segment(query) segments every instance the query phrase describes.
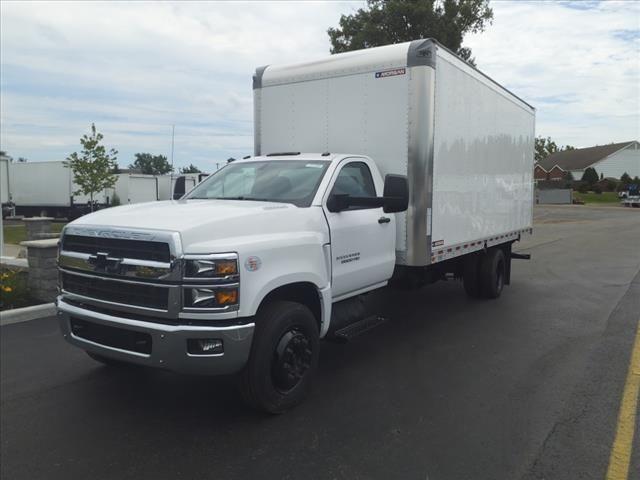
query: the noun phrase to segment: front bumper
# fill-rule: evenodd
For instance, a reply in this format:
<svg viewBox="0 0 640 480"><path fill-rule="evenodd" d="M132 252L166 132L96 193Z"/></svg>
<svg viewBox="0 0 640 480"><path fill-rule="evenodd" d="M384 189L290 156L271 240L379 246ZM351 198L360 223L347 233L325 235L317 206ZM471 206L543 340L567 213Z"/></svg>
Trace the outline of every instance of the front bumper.
<svg viewBox="0 0 640 480"><path fill-rule="evenodd" d="M61 331L65 339L70 343L85 350L113 359L141 365L166 369L181 373L217 375L235 373L245 365L249 357L255 324L253 323L221 327L209 326L169 325L130 319L97 312L66 303L62 297L58 297L57 306ZM149 335L151 339L151 350L149 354L110 346L78 336L72 331L71 324L72 319ZM199 338L214 338L223 340L224 352L216 355L193 355L187 352L187 340Z"/></svg>

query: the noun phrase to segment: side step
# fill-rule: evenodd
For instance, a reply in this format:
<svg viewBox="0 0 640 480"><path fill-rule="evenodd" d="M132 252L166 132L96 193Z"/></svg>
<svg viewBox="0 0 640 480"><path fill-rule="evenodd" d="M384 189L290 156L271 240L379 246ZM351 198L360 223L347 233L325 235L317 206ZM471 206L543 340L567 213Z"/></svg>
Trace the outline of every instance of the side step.
<svg viewBox="0 0 640 480"><path fill-rule="evenodd" d="M332 338L335 341L341 343L346 343L352 339L380 325L386 321L386 318L378 315L373 315L346 326L334 332Z"/></svg>

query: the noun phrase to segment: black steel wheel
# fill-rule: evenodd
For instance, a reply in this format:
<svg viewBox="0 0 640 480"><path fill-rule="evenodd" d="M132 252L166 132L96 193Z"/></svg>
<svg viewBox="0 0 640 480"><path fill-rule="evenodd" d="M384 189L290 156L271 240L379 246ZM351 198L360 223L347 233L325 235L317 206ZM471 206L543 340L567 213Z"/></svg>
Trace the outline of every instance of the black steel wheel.
<svg viewBox="0 0 640 480"><path fill-rule="evenodd" d="M239 376L240 391L246 403L255 408L273 414L282 413L299 404L308 394L317 365L319 353L319 333L316 319L307 307L298 303L287 301L277 301L264 306L256 317L256 323L250 356L247 364Z"/></svg>
<svg viewBox="0 0 640 480"><path fill-rule="evenodd" d="M292 328L283 335L277 345L272 362L271 374L274 386L282 393L286 393L292 390L302 379L310 368L313 360L313 353L311 349L311 341L302 331L297 328Z"/></svg>
<svg viewBox="0 0 640 480"><path fill-rule="evenodd" d="M481 259L480 273L482 296L489 299L494 299L500 296L504 287L506 271L506 258L501 248L490 249Z"/></svg>
<svg viewBox="0 0 640 480"><path fill-rule="evenodd" d="M463 269L463 284L465 291L470 298L479 298L482 296L481 287L480 268L481 258L480 254L474 253L468 255L464 262Z"/></svg>

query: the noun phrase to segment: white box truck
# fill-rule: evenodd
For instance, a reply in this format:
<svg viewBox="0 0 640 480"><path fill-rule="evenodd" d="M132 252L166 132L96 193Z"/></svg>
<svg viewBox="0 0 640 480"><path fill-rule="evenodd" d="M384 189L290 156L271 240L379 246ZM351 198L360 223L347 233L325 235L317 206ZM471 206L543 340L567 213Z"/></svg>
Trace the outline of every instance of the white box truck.
<svg viewBox="0 0 640 480"><path fill-rule="evenodd" d="M3 215L44 216L66 217L74 219L91 211L89 195L74 194L79 188L73 181L73 172L61 161L39 162L10 162L3 158L0 167L0 174ZM119 173L114 188L105 189L94 196L95 208L100 209L112 204L116 195L121 204L128 204L148 202L172 198L168 192L165 197L161 197L160 185L166 185L161 176L132 173ZM184 183L183 176L174 177L174 184L182 185L181 196L185 193L185 185L190 189L195 186L197 174L188 175L190 182Z"/></svg>
<svg viewBox="0 0 640 480"><path fill-rule="evenodd" d="M205 173L184 173L186 174L172 175L164 175L158 176L159 200L164 200L179 199L187 192L188 192L209 175Z"/></svg>
<svg viewBox="0 0 640 480"><path fill-rule="evenodd" d="M7 180L3 182L3 189L6 183L7 194L2 194L3 208L3 213L11 212L16 215L33 216L49 216L74 218L90 211L88 195L74 195L78 188L73 181L72 171L66 167L63 161L45 161L43 162L6 162L6 170L1 173L6 176ZM94 200L99 207L108 203L109 191L105 190L94 195Z"/></svg>
<svg viewBox="0 0 640 480"><path fill-rule="evenodd" d="M117 174L117 179L113 190L111 188L111 196L115 193L121 205L157 201L159 198L159 181L157 176L151 175L126 173L124 174Z"/></svg>
<svg viewBox="0 0 640 480"><path fill-rule="evenodd" d="M58 312L63 337L104 364L127 362L190 373L219 374L238 373L242 396L251 405L269 412L280 413L299 403L307 393L317 365L320 339L346 341L381 322L368 299L388 283L417 286L450 276L460 279L470 297L497 298L510 280L512 244L532 229L534 108L432 40L419 41L346 53L303 64L260 67L254 78L255 156L227 164L179 200L101 210L69 224L63 232L59 261L61 285Z"/></svg>

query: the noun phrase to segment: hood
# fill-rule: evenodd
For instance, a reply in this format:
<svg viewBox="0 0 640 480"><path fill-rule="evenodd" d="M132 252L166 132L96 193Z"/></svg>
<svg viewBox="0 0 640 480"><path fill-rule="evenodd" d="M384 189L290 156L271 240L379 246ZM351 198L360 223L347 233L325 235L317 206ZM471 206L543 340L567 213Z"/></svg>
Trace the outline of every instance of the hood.
<svg viewBox="0 0 640 480"><path fill-rule="evenodd" d="M68 225L75 226L96 226L179 232L186 252L198 253L198 244L215 242L231 247L242 238L246 241L246 237L259 234L274 234L291 232L312 231L319 233L326 228L321 207L300 208L290 204L267 202L231 200L173 200L144 203L109 208L81 217Z"/></svg>

